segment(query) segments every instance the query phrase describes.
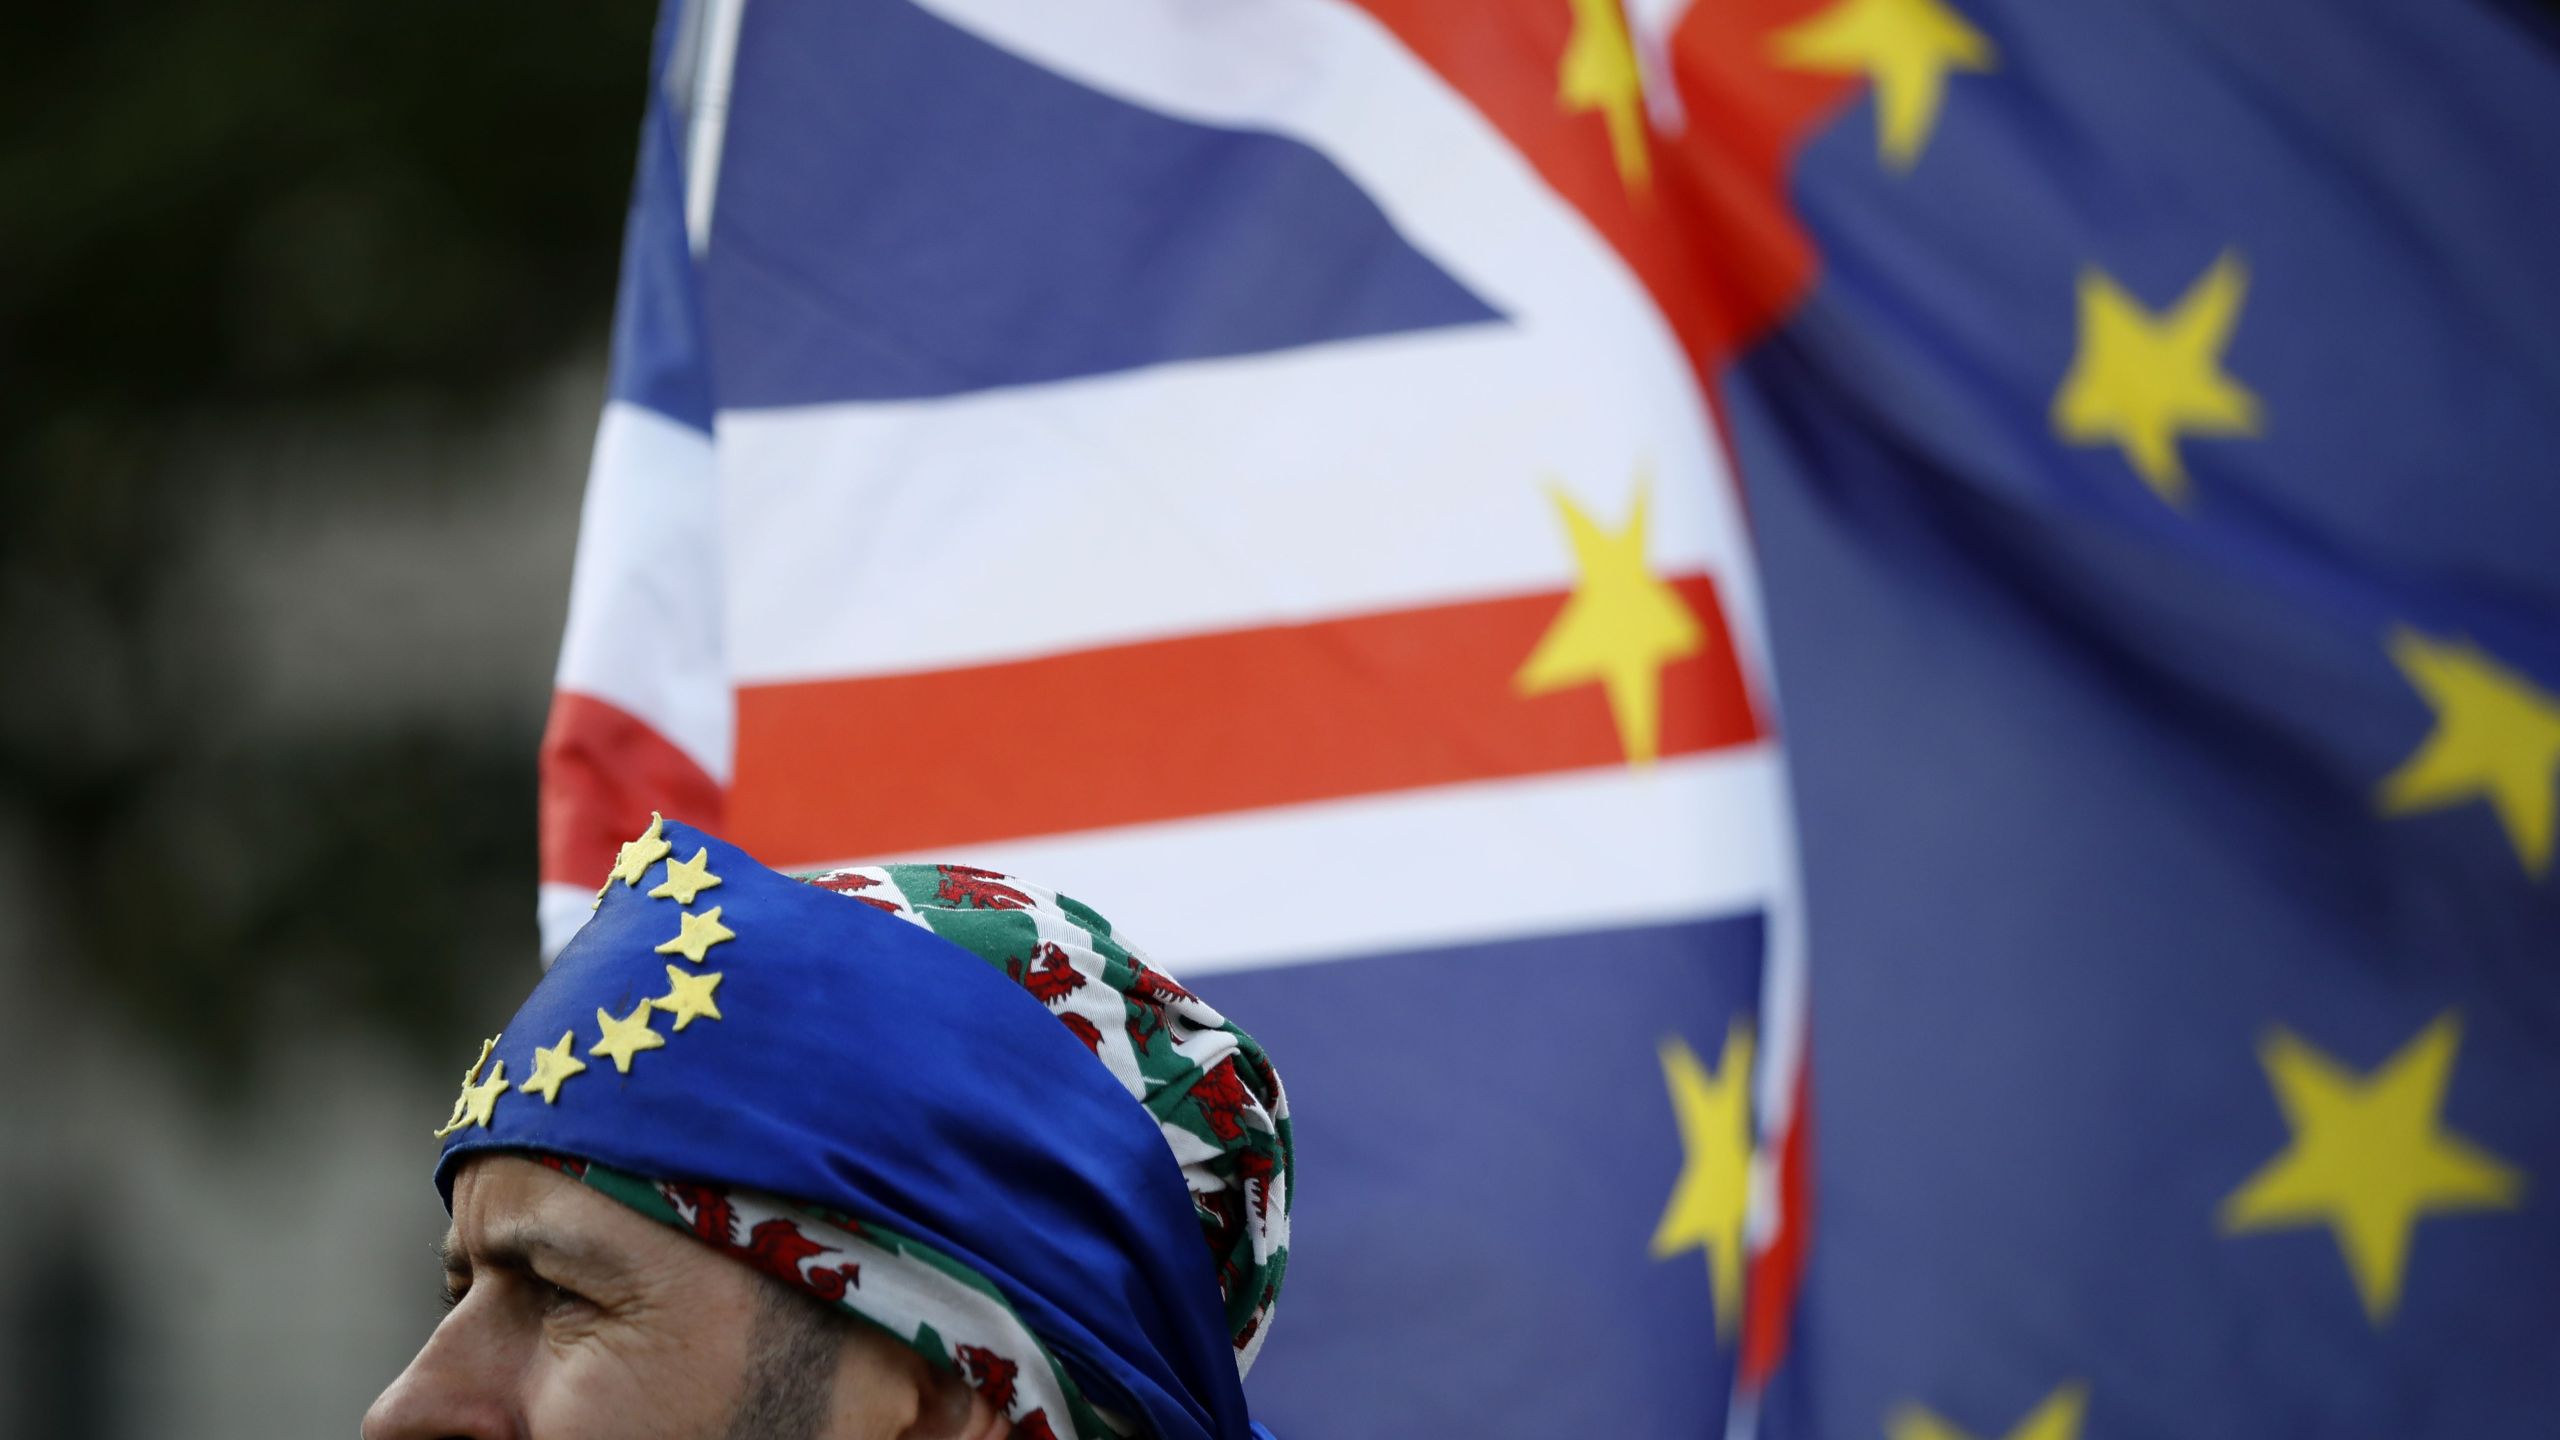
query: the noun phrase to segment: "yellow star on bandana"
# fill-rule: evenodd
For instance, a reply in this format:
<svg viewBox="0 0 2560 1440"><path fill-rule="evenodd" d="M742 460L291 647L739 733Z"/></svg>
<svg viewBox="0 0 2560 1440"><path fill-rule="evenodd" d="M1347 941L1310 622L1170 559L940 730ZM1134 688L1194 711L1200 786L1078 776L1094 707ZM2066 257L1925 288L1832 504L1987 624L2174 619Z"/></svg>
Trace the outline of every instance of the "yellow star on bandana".
<svg viewBox="0 0 2560 1440"><path fill-rule="evenodd" d="M723 1018L713 998L714 992L723 977L719 972L691 975L672 965L664 966L670 987L669 993L650 1001L651 1006L674 1017L674 1030L681 1033L694 1018L702 1018L716 1021Z"/></svg>
<svg viewBox="0 0 2560 1440"><path fill-rule="evenodd" d="M648 1024L653 1002L642 1001L629 1016L617 1019L600 1007L595 1013L603 1036L587 1053L612 1058L619 1073L628 1074L634 1057L641 1052L666 1045L665 1037L652 1030Z"/></svg>
<svg viewBox="0 0 2560 1440"><path fill-rule="evenodd" d="M702 890L719 886L723 883L720 877L710 872L707 860L707 847L698 848L696 855L689 860L679 862L672 859L668 861L665 880L645 893L652 899L674 899L680 906L691 906Z"/></svg>
<svg viewBox="0 0 2560 1440"><path fill-rule="evenodd" d="M672 853L672 845L663 838L663 817L654 811L650 825L640 836L621 847L608 881L620 880L627 886L636 886L653 864Z"/></svg>
<svg viewBox="0 0 2560 1440"><path fill-rule="evenodd" d="M680 954L690 962L700 965L711 947L735 938L735 933L720 922L722 907L716 906L702 913L680 913L680 928L678 936L655 947L655 954Z"/></svg>
<svg viewBox="0 0 2560 1440"><path fill-rule="evenodd" d="M473 1122L466 1117L475 1103L475 1086L500 1037L494 1036L484 1040L482 1048L462 1079L460 1092L453 1103L447 1122L432 1133L432 1137L440 1139ZM494 1106L493 1100L481 1107L484 1111Z"/></svg>
<svg viewBox="0 0 2560 1440"><path fill-rule="evenodd" d="M492 1119L496 1102L508 1088L505 1063L502 1059L492 1067L488 1079L480 1084L466 1089L462 1124L466 1127L475 1125L486 1127Z"/></svg>
<svg viewBox="0 0 2560 1440"><path fill-rule="evenodd" d="M546 1104L556 1103L559 1088L565 1080L586 1070L588 1066L573 1055L574 1031L564 1031L559 1041L553 1047L537 1047L533 1055L534 1073L518 1087L520 1093L539 1093Z"/></svg>

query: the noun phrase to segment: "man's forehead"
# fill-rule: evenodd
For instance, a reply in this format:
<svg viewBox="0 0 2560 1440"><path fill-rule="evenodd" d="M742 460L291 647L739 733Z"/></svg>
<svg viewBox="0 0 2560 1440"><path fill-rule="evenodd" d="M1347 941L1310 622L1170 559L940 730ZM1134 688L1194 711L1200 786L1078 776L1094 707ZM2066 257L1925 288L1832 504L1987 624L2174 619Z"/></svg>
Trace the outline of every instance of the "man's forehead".
<svg viewBox="0 0 2560 1440"><path fill-rule="evenodd" d="M646 1249L654 1242L683 1242L549 1168L515 1156L495 1155L472 1158L455 1178L453 1216L440 1247L448 1267L471 1263L513 1263L543 1257L594 1265L628 1263L635 1248Z"/></svg>

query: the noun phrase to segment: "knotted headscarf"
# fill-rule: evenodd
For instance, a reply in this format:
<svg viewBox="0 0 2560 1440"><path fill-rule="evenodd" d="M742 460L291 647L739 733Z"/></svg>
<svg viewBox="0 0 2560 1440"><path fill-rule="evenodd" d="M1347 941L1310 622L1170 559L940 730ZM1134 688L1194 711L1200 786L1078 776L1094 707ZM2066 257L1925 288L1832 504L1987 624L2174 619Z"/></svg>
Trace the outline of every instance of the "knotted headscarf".
<svg viewBox="0 0 2560 1440"><path fill-rule="evenodd" d="M963 866L903 865L789 878L678 822L656 822L623 852L592 919L471 1071L446 1125L437 1181L447 1198L460 1160L488 1150L517 1150L902 1338L938 1367L959 1372L1012 1419L1016 1435L1244 1440L1251 1427L1239 1382L1259 1349L1288 1260L1290 1128L1282 1086L1257 1044L1131 947L1090 907L1013 878Z"/></svg>

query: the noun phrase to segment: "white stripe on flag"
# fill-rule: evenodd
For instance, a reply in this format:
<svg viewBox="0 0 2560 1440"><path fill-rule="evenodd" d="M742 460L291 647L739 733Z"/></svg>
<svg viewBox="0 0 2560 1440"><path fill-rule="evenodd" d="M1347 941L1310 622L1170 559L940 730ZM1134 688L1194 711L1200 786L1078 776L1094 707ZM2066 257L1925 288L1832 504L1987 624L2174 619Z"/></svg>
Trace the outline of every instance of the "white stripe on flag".
<svg viewBox="0 0 2560 1440"><path fill-rule="evenodd" d="M896 857L848 857L844 865L905 861L977 864L1068 894L1100 908L1175 976L1659 923L1764 909L1779 888L1785 861L1769 841L1783 803L1781 764L1774 746L1761 743L1653 765L1478 783L1114 829L946 847ZM588 918L593 890L546 884L540 901L546 949L555 951Z"/></svg>
<svg viewBox="0 0 2560 1440"><path fill-rule="evenodd" d="M1621 768L1469 784L1090 832L948 847L893 859L974 864L1012 874L1093 904L1176 976L1640 925L1760 909L1769 902L1780 860L1770 843L1773 810L1784 801L1777 750L1766 743L1669 760L1645 769Z"/></svg>
<svg viewBox="0 0 2560 1440"><path fill-rule="evenodd" d="M1549 488L1563 490L1606 528L1624 524L1641 478L1650 496L1649 556L1658 573L1714 572L1728 595L1750 583L1726 478L1678 392L1599 365L1580 368L1537 331L1486 325L920 401L723 413L719 431L723 522L731 559L731 657L741 683L941 669L1137 640L1571 587L1576 566Z"/></svg>
<svg viewBox="0 0 2560 1440"><path fill-rule="evenodd" d="M604 407L585 494L557 681L558 688L602 699L649 725L720 783L732 773L734 707L721 633L724 598L710 437L642 407L615 400Z"/></svg>
<svg viewBox="0 0 2560 1440"><path fill-rule="evenodd" d="M1092 903L1176 976L1642 925L1766 909L1784 902L1786 857L1772 841L1785 802L1781 761L1773 744L1763 743L1632 767L1468 784L1129 827L945 847L894 857L852 857L809 870L898 861L974 864ZM541 911L546 952L554 952L590 917L591 888L543 885Z"/></svg>

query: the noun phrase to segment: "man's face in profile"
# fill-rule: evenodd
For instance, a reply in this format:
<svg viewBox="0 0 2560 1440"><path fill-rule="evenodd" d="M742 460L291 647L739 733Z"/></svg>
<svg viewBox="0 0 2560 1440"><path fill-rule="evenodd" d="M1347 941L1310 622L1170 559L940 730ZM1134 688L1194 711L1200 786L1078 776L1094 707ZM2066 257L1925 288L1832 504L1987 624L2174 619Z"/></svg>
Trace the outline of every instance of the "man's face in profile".
<svg viewBox="0 0 2560 1440"><path fill-rule="evenodd" d="M453 1185L453 1223L444 1247L450 1310L414 1360L364 1417L365 1440L997 1440L1006 1420L957 1381L936 1376L917 1353L874 1331L832 1318L742 1265L541 1165L509 1155L467 1161Z"/></svg>

